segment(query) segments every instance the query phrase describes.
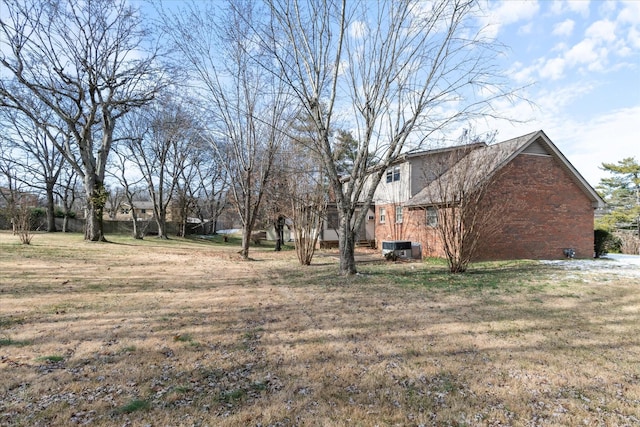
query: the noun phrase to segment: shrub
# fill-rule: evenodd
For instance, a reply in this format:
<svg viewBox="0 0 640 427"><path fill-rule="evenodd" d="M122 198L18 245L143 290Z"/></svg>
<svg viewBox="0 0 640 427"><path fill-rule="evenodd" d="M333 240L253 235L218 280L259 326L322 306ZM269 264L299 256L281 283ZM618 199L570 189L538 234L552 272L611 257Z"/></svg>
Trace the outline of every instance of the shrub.
<svg viewBox="0 0 640 427"><path fill-rule="evenodd" d="M620 241L612 234L609 231L601 229L596 229L594 232L594 255L597 259L611 251L619 251L620 247Z"/></svg>
<svg viewBox="0 0 640 427"><path fill-rule="evenodd" d="M56 218L63 218L65 217L65 213L63 209L59 207L58 207L56 208L55 209L54 214ZM73 211L69 211L67 215L67 217L71 218L75 218L76 217L76 213Z"/></svg>

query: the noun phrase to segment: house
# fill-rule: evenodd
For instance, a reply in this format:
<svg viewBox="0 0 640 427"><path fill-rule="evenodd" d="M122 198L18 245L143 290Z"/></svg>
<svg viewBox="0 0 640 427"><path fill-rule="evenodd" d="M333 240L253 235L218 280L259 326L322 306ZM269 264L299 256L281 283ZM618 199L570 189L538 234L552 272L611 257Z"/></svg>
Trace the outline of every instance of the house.
<svg viewBox="0 0 640 427"><path fill-rule="evenodd" d="M477 190L479 183L486 183L480 204L483 214L493 220L480 223L475 260L522 259L555 259L571 255L581 258L593 257L593 238L594 210L603 207L605 203L551 141L542 130L499 143L490 145L479 143L409 154L405 155L392 164L383 177L375 193L372 207L375 211L375 239L377 247L381 249L383 241L408 241L420 245L423 257L444 257L443 244L437 229L439 210L452 207L450 203L445 206L445 201L465 197Z"/></svg>
<svg viewBox="0 0 640 427"><path fill-rule="evenodd" d="M103 217L106 220L126 221L130 221L132 217L131 212L132 207L130 203L125 201L120 202L118 205L113 205L109 200L104 208ZM135 209L138 220L143 221L152 219L154 216L154 205L152 201L137 200L133 202L133 209Z"/></svg>
<svg viewBox="0 0 640 427"><path fill-rule="evenodd" d="M339 218L337 209L334 203L330 203L327 207L326 216L323 222L318 239L318 246L321 248L333 248L338 247L338 239ZM373 207L371 207L356 236L356 244L360 245L375 246L375 217ZM361 208L356 208L356 213L354 217L358 215Z"/></svg>
<svg viewBox="0 0 640 427"><path fill-rule="evenodd" d="M13 208L18 207L34 208L39 206L39 199L37 195L33 193L12 189L5 187L0 187L0 209L5 209L9 207ZM14 205L16 206L9 206Z"/></svg>

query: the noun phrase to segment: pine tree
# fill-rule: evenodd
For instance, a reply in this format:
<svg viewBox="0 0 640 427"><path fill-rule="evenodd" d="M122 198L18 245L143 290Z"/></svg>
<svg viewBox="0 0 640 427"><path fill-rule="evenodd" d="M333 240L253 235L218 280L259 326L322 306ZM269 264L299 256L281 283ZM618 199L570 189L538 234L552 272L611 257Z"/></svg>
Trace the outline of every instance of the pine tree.
<svg viewBox="0 0 640 427"><path fill-rule="evenodd" d="M598 220L597 227L612 231L620 229L634 229L638 231L638 235L640 235L640 164L634 157L629 157L615 163L603 163L601 169L611 173L611 177L603 178L597 188L603 198L607 203L609 207L607 214Z"/></svg>

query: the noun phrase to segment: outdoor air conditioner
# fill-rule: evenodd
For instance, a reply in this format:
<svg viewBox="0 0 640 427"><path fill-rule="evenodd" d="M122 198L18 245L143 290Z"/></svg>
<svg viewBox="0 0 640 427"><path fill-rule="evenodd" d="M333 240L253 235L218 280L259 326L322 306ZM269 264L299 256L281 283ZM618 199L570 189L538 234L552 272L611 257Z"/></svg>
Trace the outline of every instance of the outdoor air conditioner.
<svg viewBox="0 0 640 427"><path fill-rule="evenodd" d="M398 257L403 258L412 258L412 245L411 241L382 241L382 254L385 255L392 252Z"/></svg>

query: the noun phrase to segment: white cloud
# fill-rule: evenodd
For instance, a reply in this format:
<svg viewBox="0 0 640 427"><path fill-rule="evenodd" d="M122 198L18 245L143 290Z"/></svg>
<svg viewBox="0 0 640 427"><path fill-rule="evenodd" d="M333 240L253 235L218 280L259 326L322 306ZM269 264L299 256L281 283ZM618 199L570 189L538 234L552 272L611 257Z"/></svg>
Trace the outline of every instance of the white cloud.
<svg viewBox="0 0 640 427"><path fill-rule="evenodd" d="M529 21L535 17L539 10L539 5L537 0L528 1L522 0L514 0L492 3L492 5L498 5L490 9L485 17L481 21L481 25L486 28L483 32L483 36L490 38L495 38L499 32L501 26L513 24L522 21Z"/></svg>
<svg viewBox="0 0 640 427"><path fill-rule="evenodd" d="M628 43L633 47L637 49L640 49L640 30L639 30L635 28L631 28L629 31L627 38Z"/></svg>
<svg viewBox="0 0 640 427"><path fill-rule="evenodd" d="M568 50L568 46L566 43L562 42L557 44L550 49L551 52L564 52Z"/></svg>
<svg viewBox="0 0 640 427"><path fill-rule="evenodd" d="M533 23L531 22L527 24L522 26L518 29L518 34L521 35L526 35L532 33Z"/></svg>
<svg viewBox="0 0 640 427"><path fill-rule="evenodd" d="M583 64L588 64L599 60L598 54L595 49L594 41L590 39L585 39L580 42L572 47L565 55L566 60L571 66Z"/></svg>
<svg viewBox="0 0 640 427"><path fill-rule="evenodd" d="M590 8L590 0L572 0L565 2L569 10L575 13L577 13L584 17L589 16Z"/></svg>
<svg viewBox="0 0 640 427"><path fill-rule="evenodd" d="M606 1L602 1L598 2L598 16L603 17L607 16L611 16L616 10L618 6L617 1L615 0L604 0Z"/></svg>
<svg viewBox="0 0 640 427"><path fill-rule="evenodd" d="M547 133L552 140L591 185L595 186L607 174L598 167L604 162L614 163L626 157L635 157L640 160L640 144L637 144L637 119L640 115L640 105L611 111L595 118L585 118L581 120L564 120L560 123L556 122L549 126Z"/></svg>
<svg viewBox="0 0 640 427"><path fill-rule="evenodd" d="M352 38L357 39L361 39L365 37L368 33L368 28L366 23L362 21L355 21L350 25L349 29L349 33Z"/></svg>
<svg viewBox="0 0 640 427"><path fill-rule="evenodd" d="M551 90L542 90L533 95L539 107L540 111L539 117L541 122L554 121L562 112L566 107L578 99L588 94L593 91L595 85L582 81Z"/></svg>
<svg viewBox="0 0 640 427"><path fill-rule="evenodd" d="M552 4L550 8L551 12L555 15L560 15L569 12L580 14L581 16L585 17L589 16L590 8L590 0L555 0Z"/></svg>
<svg viewBox="0 0 640 427"><path fill-rule="evenodd" d="M633 23L640 23L640 2L636 0L632 1L627 1L623 2L623 8L618 16L618 20L622 22Z"/></svg>
<svg viewBox="0 0 640 427"><path fill-rule="evenodd" d="M615 32L616 24L609 20L600 20L595 22L587 29L585 33L586 37L591 38L599 42L611 42L615 41L616 37Z"/></svg>
<svg viewBox="0 0 640 427"><path fill-rule="evenodd" d="M532 82L533 78L533 73L535 72L536 68L532 66L528 67L524 67L523 63L517 62L512 65L512 67L505 73L512 79L516 82L520 84L528 84Z"/></svg>
<svg viewBox="0 0 640 427"><path fill-rule="evenodd" d="M564 75L564 71L566 64L565 58L556 57L546 61L538 71L540 77L544 78L548 78L552 80L556 80L562 78Z"/></svg>
<svg viewBox="0 0 640 427"><path fill-rule="evenodd" d="M536 117L528 121L517 123L508 123L496 121L488 121L484 123L478 123L478 130L498 129L498 142L537 130L542 129L584 178L595 187L603 177L608 175L598 167L604 162L613 163L626 157L635 157L640 160L640 144L637 144L637 117L640 117L640 106L626 108L609 111L599 116L574 119L561 113L562 108L552 105L556 101L563 103L563 95L573 96L567 91L559 91L557 96L553 93L538 106ZM531 116L531 108L524 103L512 107L518 112L517 117L526 119Z"/></svg>
<svg viewBox="0 0 640 427"><path fill-rule="evenodd" d="M568 19L555 25L553 29L552 34L558 36L570 36L572 33L576 22L570 19Z"/></svg>

